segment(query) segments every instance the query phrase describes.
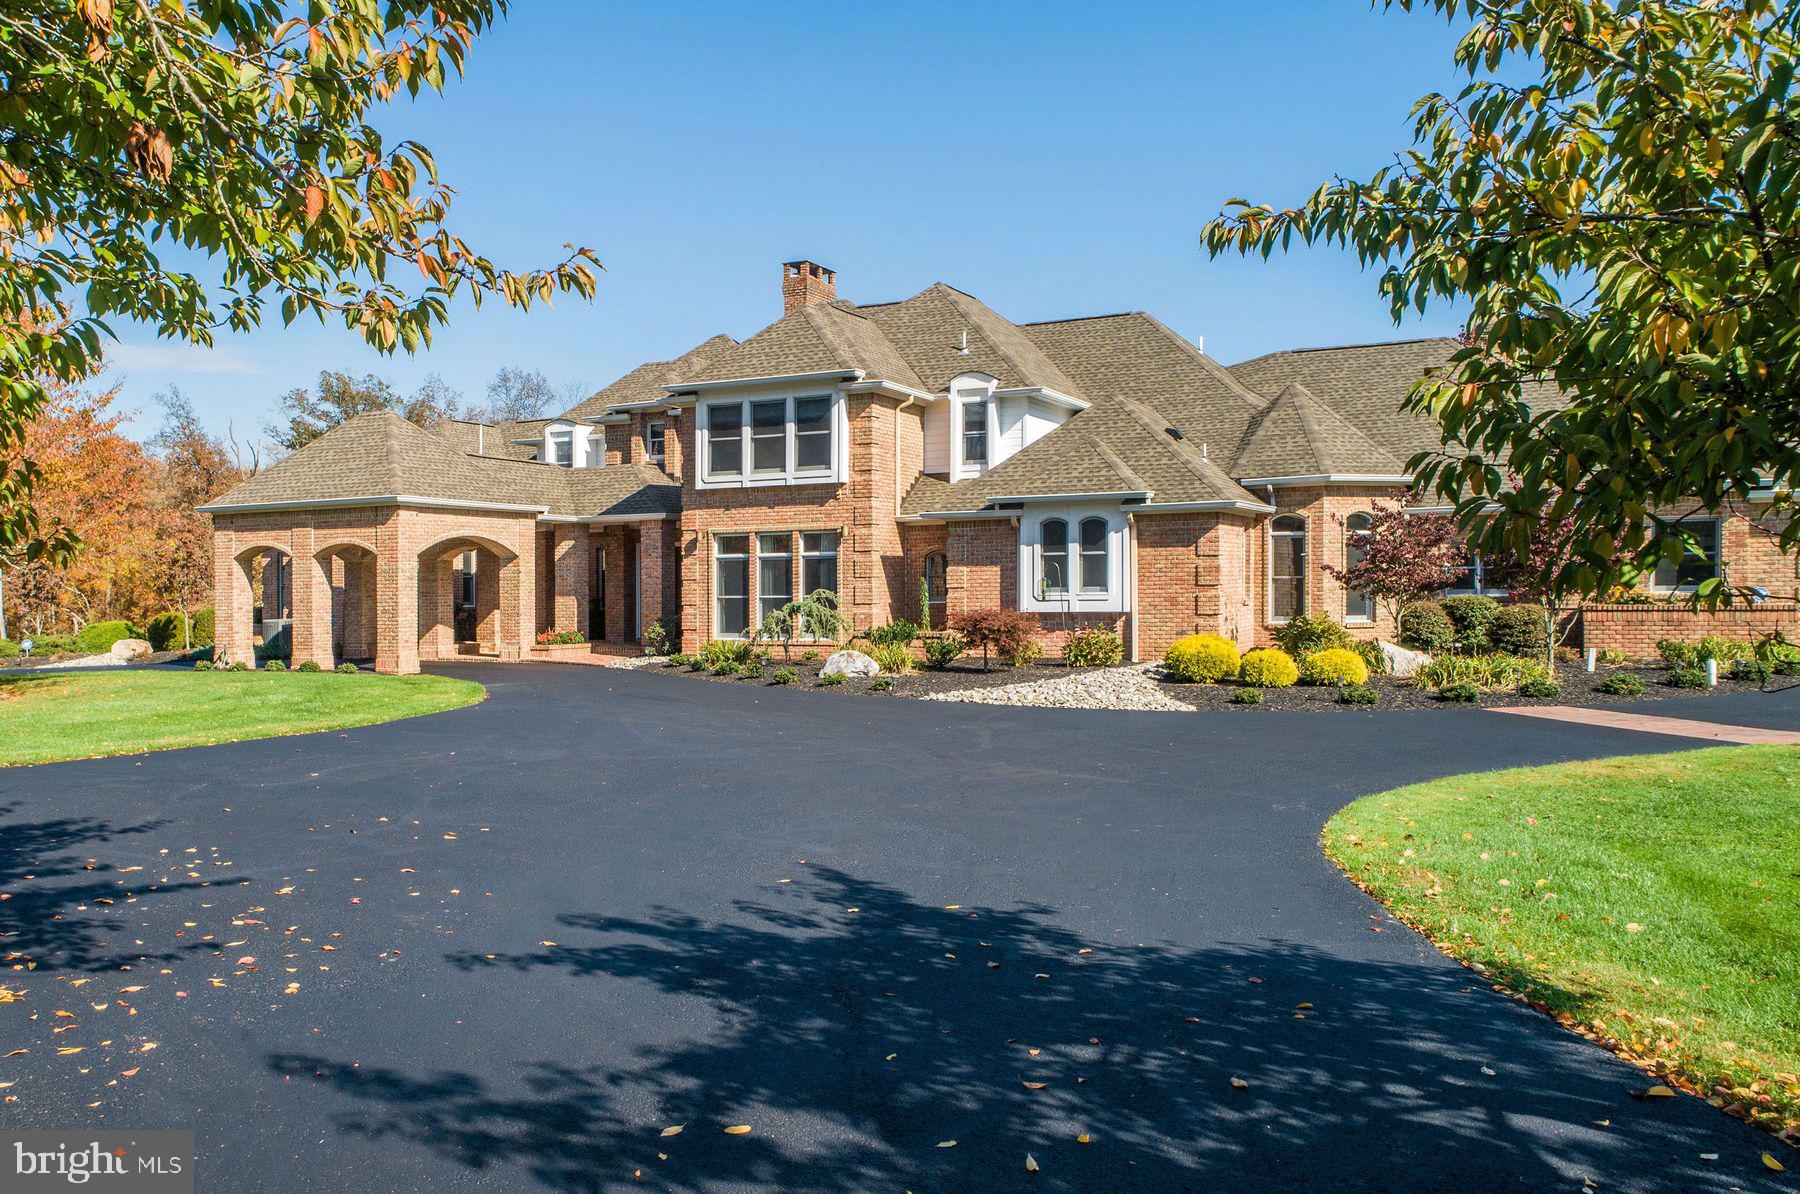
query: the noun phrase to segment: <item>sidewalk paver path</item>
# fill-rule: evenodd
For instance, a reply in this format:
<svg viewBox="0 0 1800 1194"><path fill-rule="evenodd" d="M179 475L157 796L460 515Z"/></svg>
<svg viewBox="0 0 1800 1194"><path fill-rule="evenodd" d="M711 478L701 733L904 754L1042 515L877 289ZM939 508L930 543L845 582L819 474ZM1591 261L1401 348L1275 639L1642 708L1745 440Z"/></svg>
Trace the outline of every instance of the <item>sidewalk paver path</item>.
<svg viewBox="0 0 1800 1194"><path fill-rule="evenodd" d="M1591 726L1704 739L1734 744L1800 744L1800 731L1783 730L1635 713L1621 710L1570 706L1497 707L1492 712L1542 718Z"/></svg>

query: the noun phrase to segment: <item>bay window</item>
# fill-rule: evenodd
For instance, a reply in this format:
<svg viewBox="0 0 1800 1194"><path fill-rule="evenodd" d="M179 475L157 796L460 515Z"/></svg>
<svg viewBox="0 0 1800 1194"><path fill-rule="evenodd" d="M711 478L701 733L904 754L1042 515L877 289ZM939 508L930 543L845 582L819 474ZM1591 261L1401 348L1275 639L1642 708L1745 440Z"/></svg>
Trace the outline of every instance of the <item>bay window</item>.
<svg viewBox="0 0 1800 1194"><path fill-rule="evenodd" d="M1104 593L1108 589L1110 577L1108 524L1105 519L1090 516L1080 522L1080 590L1084 593Z"/></svg>
<svg viewBox="0 0 1800 1194"><path fill-rule="evenodd" d="M1019 524L1017 566L1018 609L1036 613L1125 613L1130 607L1128 579L1130 568L1127 518L1122 511L1097 509L1092 505L1026 511ZM928 584L933 585L931 600L938 601L945 560L926 559Z"/></svg>
<svg viewBox="0 0 1800 1194"><path fill-rule="evenodd" d="M1284 622L1305 613L1306 522L1302 517L1291 515L1283 515L1274 519L1270 526L1270 616L1272 620Z"/></svg>
<svg viewBox="0 0 1800 1194"><path fill-rule="evenodd" d="M749 535L725 535L714 537L714 634L718 637L740 638L745 636L749 628Z"/></svg>
<svg viewBox="0 0 1800 1194"><path fill-rule="evenodd" d="M761 484L835 480L838 462L837 401L831 394L704 402L701 406L702 484Z"/></svg>

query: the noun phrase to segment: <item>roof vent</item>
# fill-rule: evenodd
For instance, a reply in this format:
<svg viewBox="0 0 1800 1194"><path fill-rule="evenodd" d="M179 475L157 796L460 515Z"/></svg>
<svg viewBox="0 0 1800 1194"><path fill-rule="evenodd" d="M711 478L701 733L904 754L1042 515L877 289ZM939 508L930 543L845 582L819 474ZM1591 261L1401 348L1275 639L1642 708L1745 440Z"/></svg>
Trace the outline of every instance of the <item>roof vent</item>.
<svg viewBox="0 0 1800 1194"><path fill-rule="evenodd" d="M1200 452L1203 460L1205 459L1209 459L1209 452L1207 443L1203 441L1200 445Z"/></svg>
<svg viewBox="0 0 1800 1194"><path fill-rule="evenodd" d="M1185 436L1177 427L1169 426L1165 428L1166 434L1178 441L1184 440Z"/></svg>
<svg viewBox="0 0 1800 1194"><path fill-rule="evenodd" d="M957 355L961 356L965 356L969 354L968 339L968 334L965 328L961 334L959 345L956 350Z"/></svg>

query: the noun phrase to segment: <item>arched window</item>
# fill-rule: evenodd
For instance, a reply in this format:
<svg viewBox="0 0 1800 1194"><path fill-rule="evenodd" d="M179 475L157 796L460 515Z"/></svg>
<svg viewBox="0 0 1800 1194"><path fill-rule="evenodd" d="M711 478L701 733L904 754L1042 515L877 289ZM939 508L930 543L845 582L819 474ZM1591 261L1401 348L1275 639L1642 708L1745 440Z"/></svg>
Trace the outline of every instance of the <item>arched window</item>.
<svg viewBox="0 0 1800 1194"><path fill-rule="evenodd" d="M1345 570L1353 569L1367 558L1369 532L1374 521L1371 514L1357 511L1346 518ZM1375 611L1372 595L1366 591L1350 590L1346 592L1345 621L1365 622L1373 620Z"/></svg>
<svg viewBox="0 0 1800 1194"><path fill-rule="evenodd" d="M1080 561L1080 588L1083 593L1106 592L1109 584L1108 527L1106 520L1098 517L1092 517L1082 520L1079 529Z"/></svg>
<svg viewBox="0 0 1800 1194"><path fill-rule="evenodd" d="M1040 541L1038 588L1042 594L1064 594L1068 592L1069 565L1069 533L1067 521L1059 518L1046 520L1041 526Z"/></svg>
<svg viewBox="0 0 1800 1194"><path fill-rule="evenodd" d="M923 573L925 580L930 626L939 629L944 628L944 608L947 601L947 556L945 552L930 552L924 559Z"/></svg>
<svg viewBox="0 0 1800 1194"><path fill-rule="evenodd" d="M1306 521L1298 515L1284 515L1273 519L1270 528L1270 615L1273 620L1286 621L1305 613Z"/></svg>

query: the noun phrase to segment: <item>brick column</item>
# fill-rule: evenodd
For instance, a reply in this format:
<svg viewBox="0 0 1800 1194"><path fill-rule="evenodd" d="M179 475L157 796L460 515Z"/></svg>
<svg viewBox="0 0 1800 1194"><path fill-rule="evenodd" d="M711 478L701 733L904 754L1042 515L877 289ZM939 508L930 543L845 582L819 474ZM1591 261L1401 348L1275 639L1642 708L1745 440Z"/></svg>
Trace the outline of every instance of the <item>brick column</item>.
<svg viewBox="0 0 1800 1194"><path fill-rule="evenodd" d="M616 643L628 642L631 638L631 619L627 601L625 528L620 525L606 527L602 535L602 546L605 553L605 624L603 634L605 641Z"/></svg>
<svg viewBox="0 0 1800 1194"><path fill-rule="evenodd" d="M504 661L516 661L527 657L535 636L535 622L531 615L537 604L534 567L529 559L517 557L500 563L496 648L499 658Z"/></svg>
<svg viewBox="0 0 1800 1194"><path fill-rule="evenodd" d="M403 531L410 513L401 510L379 530L376 569L376 671L391 674L412 674L419 672L419 563Z"/></svg>
<svg viewBox="0 0 1800 1194"><path fill-rule="evenodd" d="M647 629L654 620L666 619L673 613L665 605L665 569L673 562L666 559L667 524L662 522L646 522L641 524L638 552L638 587L642 624Z"/></svg>
<svg viewBox="0 0 1800 1194"><path fill-rule="evenodd" d="M589 533L585 524L558 523L554 525L552 545L553 560L552 627L557 631L575 630L586 638L589 634L589 599L593 566L589 545Z"/></svg>
<svg viewBox="0 0 1800 1194"><path fill-rule="evenodd" d="M310 527L297 527L292 531L291 582L292 623L290 667L309 661L326 670L334 665L331 621L332 599L328 562L320 562L313 553L314 537Z"/></svg>
<svg viewBox="0 0 1800 1194"><path fill-rule="evenodd" d="M222 664L237 661L252 662L254 657L252 617L253 611L253 593L247 566L234 557L235 537L227 530L220 528L214 539L215 661Z"/></svg>
<svg viewBox="0 0 1800 1194"><path fill-rule="evenodd" d="M476 611L477 623L476 638L482 653L494 654L498 652L499 632L499 614L501 603L501 560L492 552L484 548L476 551Z"/></svg>
<svg viewBox="0 0 1800 1194"><path fill-rule="evenodd" d="M341 655L347 659L369 659L375 655L376 627L375 595L376 591L375 558L367 553L359 551L343 557L343 610Z"/></svg>
<svg viewBox="0 0 1800 1194"><path fill-rule="evenodd" d="M422 661L449 658L454 655L454 574L455 552L445 551L419 562L418 569L419 597L419 656Z"/></svg>

